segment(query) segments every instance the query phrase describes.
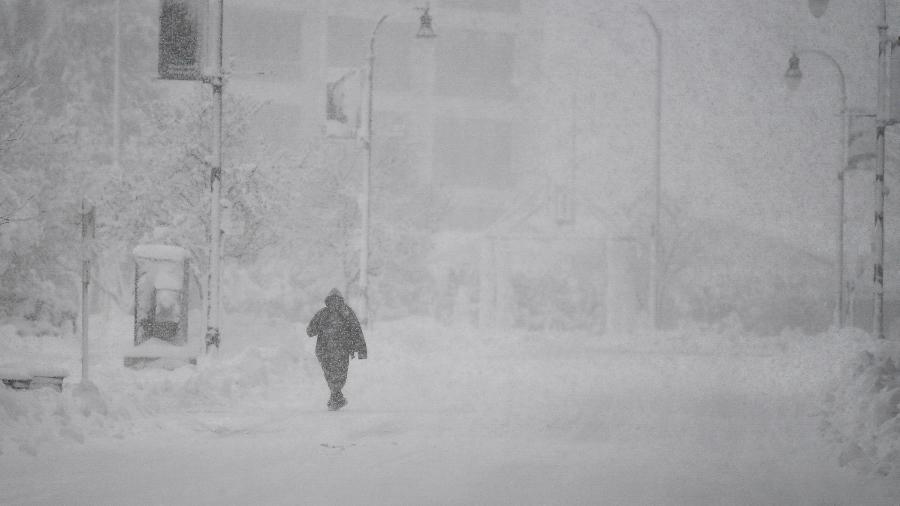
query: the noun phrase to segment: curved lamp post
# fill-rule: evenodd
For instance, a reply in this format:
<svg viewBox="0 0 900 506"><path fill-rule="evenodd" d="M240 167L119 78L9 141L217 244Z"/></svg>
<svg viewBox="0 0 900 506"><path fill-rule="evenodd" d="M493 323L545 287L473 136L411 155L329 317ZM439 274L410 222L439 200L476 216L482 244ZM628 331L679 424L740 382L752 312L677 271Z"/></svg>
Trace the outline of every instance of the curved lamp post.
<svg viewBox="0 0 900 506"><path fill-rule="evenodd" d="M839 63L828 53L820 50L810 49L796 51L790 56L788 69L785 74L785 81L789 89L796 90L802 78L799 54L814 54L820 56L830 63L837 72L840 93L839 100L841 123L841 155L840 164L837 172L838 184L838 216L836 234L836 275L837 287L835 313L835 323L842 328L845 322L844 283L844 243L845 187L844 174L848 166L849 140L849 114L847 106L846 83L845 75ZM811 8L815 1L811 0L810 4Z"/></svg>
<svg viewBox="0 0 900 506"><path fill-rule="evenodd" d="M663 67L662 36L660 28L648 11L640 6L636 8L646 17L654 33L656 56L655 110L654 133L655 150L654 165L654 181L653 185L654 201L654 220L652 228L651 249L651 268L649 293L650 297L648 305L650 309L650 319L654 329L659 327L658 315L659 311L659 267L661 220L661 128L662 108L662 72Z"/></svg>
<svg viewBox="0 0 900 506"><path fill-rule="evenodd" d="M659 329L659 306L660 270L659 266L661 227L661 143L663 64L663 55L662 32L652 15L643 6L631 4L631 7L638 11L647 21L654 34L656 60L655 65L654 137L654 162L652 190L653 194L653 222L651 226L651 237L650 268L648 292L648 309L650 322L654 329Z"/></svg>
<svg viewBox="0 0 900 506"><path fill-rule="evenodd" d="M362 193L363 201L361 209L362 246L360 252L360 263L359 285L362 303L359 310L362 326L368 326L369 314L368 279L368 264L370 245L370 187L372 167L372 144L374 135L373 124L374 76L376 56L375 47L376 39L380 29L385 21L391 15L387 14L381 17L374 27L369 43L367 76L366 117L363 122L365 129L362 139L363 146L366 152L362 186ZM422 12L419 18L420 25L415 38L424 39L431 39L436 37L432 24L431 10L427 7L419 8Z"/></svg>

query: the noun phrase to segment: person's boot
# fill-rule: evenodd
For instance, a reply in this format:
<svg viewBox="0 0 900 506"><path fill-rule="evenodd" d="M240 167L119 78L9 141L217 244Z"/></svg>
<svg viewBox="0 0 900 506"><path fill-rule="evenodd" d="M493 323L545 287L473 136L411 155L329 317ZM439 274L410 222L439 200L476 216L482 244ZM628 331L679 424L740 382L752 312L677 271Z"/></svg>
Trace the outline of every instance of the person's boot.
<svg viewBox="0 0 900 506"><path fill-rule="evenodd" d="M328 404L328 409L334 411L338 410L345 406L347 402L346 398L340 393L336 394L338 395L333 395Z"/></svg>

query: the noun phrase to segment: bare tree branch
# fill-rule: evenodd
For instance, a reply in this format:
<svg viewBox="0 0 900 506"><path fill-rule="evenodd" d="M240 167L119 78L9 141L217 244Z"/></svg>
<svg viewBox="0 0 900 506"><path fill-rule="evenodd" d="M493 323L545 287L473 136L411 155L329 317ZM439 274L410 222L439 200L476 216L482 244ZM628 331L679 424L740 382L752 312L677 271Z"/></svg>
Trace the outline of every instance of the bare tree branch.
<svg viewBox="0 0 900 506"><path fill-rule="evenodd" d="M3 216L0 216L0 226L15 222L19 222L37 220L41 215L40 211L36 216L21 218L17 218L16 214L20 212L29 203L36 198L34 194L23 201L21 204L10 211Z"/></svg>
<svg viewBox="0 0 900 506"><path fill-rule="evenodd" d="M10 84L3 88L0 88L0 106L11 104L14 100L14 94L23 87L28 80L27 78L21 75L16 75L10 83Z"/></svg>

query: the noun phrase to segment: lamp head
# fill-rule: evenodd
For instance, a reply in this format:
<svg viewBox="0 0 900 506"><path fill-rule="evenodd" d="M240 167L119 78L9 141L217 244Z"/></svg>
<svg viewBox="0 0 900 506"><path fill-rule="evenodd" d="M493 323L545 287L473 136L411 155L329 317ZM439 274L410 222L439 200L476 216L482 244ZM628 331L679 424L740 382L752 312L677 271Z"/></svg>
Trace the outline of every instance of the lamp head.
<svg viewBox="0 0 900 506"><path fill-rule="evenodd" d="M828 6L829 0L808 0L809 9L812 15L817 18L823 16Z"/></svg>
<svg viewBox="0 0 900 506"><path fill-rule="evenodd" d="M420 26L415 38L430 39L437 37L432 26L432 18L429 12L430 8L427 4L425 8L418 8L423 12L420 16Z"/></svg>
<svg viewBox="0 0 900 506"><path fill-rule="evenodd" d="M802 73L799 66L799 58L796 53L793 53L789 60L789 67L784 76L785 82L791 91L795 90L799 85L802 78Z"/></svg>

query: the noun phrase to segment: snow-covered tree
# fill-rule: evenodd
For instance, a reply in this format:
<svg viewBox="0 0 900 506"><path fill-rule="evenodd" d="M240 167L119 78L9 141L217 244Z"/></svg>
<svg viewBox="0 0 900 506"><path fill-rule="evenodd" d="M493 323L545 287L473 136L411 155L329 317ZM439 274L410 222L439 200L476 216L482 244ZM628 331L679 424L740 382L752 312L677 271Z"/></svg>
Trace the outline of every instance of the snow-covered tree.
<svg viewBox="0 0 900 506"><path fill-rule="evenodd" d="M102 173L93 169L108 163L105 114L109 112L111 44L102 44L105 33L112 35L108 3L87 1L63 3L35 1L14 1L0 5L5 30L0 35L0 90L4 90L0 129L5 141L0 153L4 191L0 195L0 215L7 217L0 226L0 274L3 278L3 313L57 318L64 313L70 313L76 302L72 282L79 258L73 255L78 235L78 215L81 196L87 193Z"/></svg>

